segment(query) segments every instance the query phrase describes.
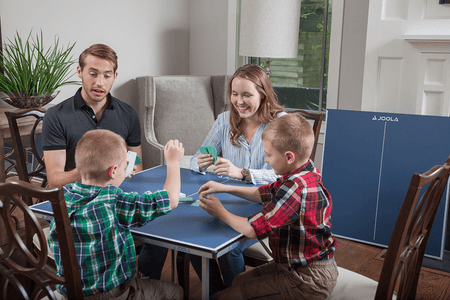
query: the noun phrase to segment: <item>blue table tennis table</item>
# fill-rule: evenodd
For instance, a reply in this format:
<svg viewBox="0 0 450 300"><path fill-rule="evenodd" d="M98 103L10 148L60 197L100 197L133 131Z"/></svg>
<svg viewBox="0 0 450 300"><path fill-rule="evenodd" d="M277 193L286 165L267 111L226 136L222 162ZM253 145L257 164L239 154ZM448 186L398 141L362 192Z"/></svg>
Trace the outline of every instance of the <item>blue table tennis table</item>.
<svg viewBox="0 0 450 300"><path fill-rule="evenodd" d="M384 247L388 246L397 218L412 176L415 172L424 173L434 166L443 164L450 151L450 139L445 139L444 134L450 131L450 121L448 117L341 110L328 109L322 166L323 182L333 198L332 231L336 236ZM431 258L442 260L446 235L449 187L447 187L440 204L429 238L425 255Z"/></svg>
<svg viewBox="0 0 450 300"><path fill-rule="evenodd" d="M245 183L212 173L201 174L187 169L181 169L181 191L188 197L192 197L194 201L188 202L180 202L178 207L165 216L159 217L141 227L134 227L130 229L134 237L140 241L174 250L202 256L202 299L209 299L209 260L217 258L225 254L247 240L247 238L216 218L210 215L200 207L191 205L199 198L197 191L202 185L210 180L235 185L249 185ZM166 176L166 166L159 166L138 173L134 176L125 180L120 187L123 191L143 193L147 191L155 191L163 189ZM227 210L237 215L246 217L261 210L261 205L237 197L226 193L215 194ZM36 215L43 218L50 219L52 214L50 202L45 202L29 207ZM177 282L176 265L176 255L173 255L172 266L174 282Z"/></svg>

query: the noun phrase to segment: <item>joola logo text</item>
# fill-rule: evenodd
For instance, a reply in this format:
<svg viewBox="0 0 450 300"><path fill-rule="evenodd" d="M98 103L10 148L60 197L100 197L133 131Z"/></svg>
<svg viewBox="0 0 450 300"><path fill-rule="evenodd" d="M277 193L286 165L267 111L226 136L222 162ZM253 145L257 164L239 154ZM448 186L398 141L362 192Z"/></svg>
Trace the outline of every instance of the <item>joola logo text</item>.
<svg viewBox="0 0 450 300"><path fill-rule="evenodd" d="M388 121L397 122L399 121L397 117L394 118L389 116L379 116L378 118L374 115L372 119L372 120L377 121Z"/></svg>
<svg viewBox="0 0 450 300"><path fill-rule="evenodd" d="M178 251L190 253L191 252L190 249L185 248L183 247L177 246L173 246L172 250L173 249L174 250L178 250Z"/></svg>

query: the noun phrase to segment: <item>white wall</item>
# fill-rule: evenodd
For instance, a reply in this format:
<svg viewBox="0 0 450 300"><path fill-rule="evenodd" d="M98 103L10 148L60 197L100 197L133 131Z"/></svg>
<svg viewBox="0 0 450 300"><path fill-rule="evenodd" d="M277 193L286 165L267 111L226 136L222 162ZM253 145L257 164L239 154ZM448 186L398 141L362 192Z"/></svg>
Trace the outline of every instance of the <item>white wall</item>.
<svg viewBox="0 0 450 300"><path fill-rule="evenodd" d="M446 116L450 116L450 5L439 5L439 0L332 0L332 24L331 31L329 77L328 82L327 108L385 112ZM318 151L322 150L323 145L319 145Z"/></svg>
<svg viewBox="0 0 450 300"><path fill-rule="evenodd" d="M333 16L331 33L329 79L327 102L327 108L333 108L398 113L450 116L450 5L440 5L438 0L388 0L333 0Z"/></svg>
<svg viewBox="0 0 450 300"><path fill-rule="evenodd" d="M331 33L329 79L327 103L328 108L425 115L450 116L450 5L440 5L438 0L333 0L333 17ZM346 37L355 33L359 34L359 41L350 45ZM450 223L447 221L447 238L444 250L450 250L450 241L448 237L450 230ZM368 10L366 19L361 19L354 10L358 6L362 14ZM442 163L441 157L436 163ZM360 29L365 27L365 33Z"/></svg>
<svg viewBox="0 0 450 300"><path fill-rule="evenodd" d="M236 26L237 0L191 0L190 11L190 75L212 75L233 74L235 70L236 54Z"/></svg>
<svg viewBox="0 0 450 300"><path fill-rule="evenodd" d="M43 30L46 45L52 45L55 34L60 37L60 41L64 46L75 41L74 56L77 60L80 53L89 46L96 43L103 43L112 47L116 52L119 58L118 77L112 89L112 94L125 102L135 105L134 101L135 97L134 78L145 75L158 75L173 74L178 75L189 74L189 1L183 0L132 0L128 1L118 0L79 0L75 1L59 0L0 0L0 11L3 41L7 38L13 38L16 31L24 37L32 30L36 32ZM61 88L61 92L53 103L58 103L73 95L77 89L75 85Z"/></svg>
<svg viewBox="0 0 450 300"><path fill-rule="evenodd" d="M327 108L334 108L354 110L361 110L361 103L364 74L364 68L367 28L368 6L370 0L334 0L332 3L332 19L330 43L329 77L328 81L327 102Z"/></svg>

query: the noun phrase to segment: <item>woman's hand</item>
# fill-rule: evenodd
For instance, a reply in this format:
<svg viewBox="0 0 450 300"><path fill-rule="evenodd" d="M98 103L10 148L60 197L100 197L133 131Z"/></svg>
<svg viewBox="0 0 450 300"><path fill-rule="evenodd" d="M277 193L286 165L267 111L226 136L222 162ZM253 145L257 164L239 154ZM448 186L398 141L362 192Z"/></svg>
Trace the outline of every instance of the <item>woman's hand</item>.
<svg viewBox="0 0 450 300"><path fill-rule="evenodd" d="M227 159L223 158L221 158L217 160L213 169L214 173L218 174L219 175L225 175L232 178L241 179L242 177L241 168L234 166L232 162Z"/></svg>
<svg viewBox="0 0 450 300"><path fill-rule="evenodd" d="M204 171L209 168L212 164L214 160L214 158L209 154L200 154L197 158L197 163L199 166L199 171Z"/></svg>

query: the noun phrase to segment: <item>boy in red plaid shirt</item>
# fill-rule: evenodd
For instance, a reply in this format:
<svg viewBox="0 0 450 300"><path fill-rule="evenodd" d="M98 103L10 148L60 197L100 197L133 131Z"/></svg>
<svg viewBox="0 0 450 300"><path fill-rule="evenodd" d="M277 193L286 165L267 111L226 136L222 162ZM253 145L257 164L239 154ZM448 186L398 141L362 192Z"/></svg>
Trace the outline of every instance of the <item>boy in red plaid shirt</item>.
<svg viewBox="0 0 450 300"><path fill-rule="evenodd" d="M267 161L272 167L276 174L281 175L276 182L259 187L230 186L211 181L200 187L200 206L210 214L220 219L237 231L250 238L263 239L268 236L274 261L240 274L234 279L232 287L220 293L219 299L326 299L331 293L336 283L338 272L333 256L334 251L338 244L330 230L331 225L330 218L332 207L331 196L323 186L320 173L309 159L314 141L314 135L311 126L304 117L293 113L281 117L271 122L265 129L262 136ZM227 211L216 197L209 194L222 192L232 194L263 205L262 211L247 218L234 215Z"/></svg>

